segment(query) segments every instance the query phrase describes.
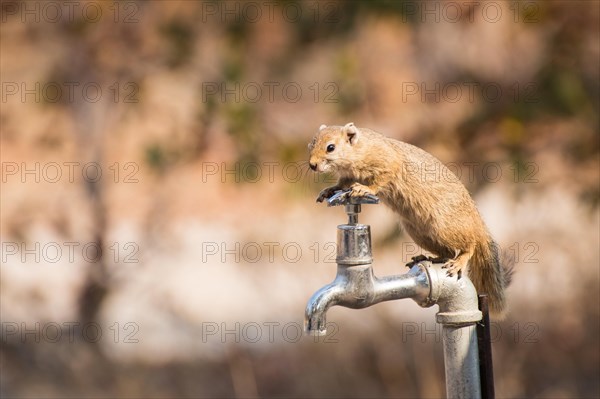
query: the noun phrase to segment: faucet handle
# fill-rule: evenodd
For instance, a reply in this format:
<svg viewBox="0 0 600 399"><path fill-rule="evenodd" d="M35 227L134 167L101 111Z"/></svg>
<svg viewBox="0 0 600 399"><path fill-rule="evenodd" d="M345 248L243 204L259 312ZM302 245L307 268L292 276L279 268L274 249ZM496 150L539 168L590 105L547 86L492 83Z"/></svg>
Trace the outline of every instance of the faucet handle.
<svg viewBox="0 0 600 399"><path fill-rule="evenodd" d="M349 218L348 225L354 225L358 224L358 215L361 211L361 204L379 204L379 199L376 195L369 194L359 197L351 197L350 194L353 190L350 189L346 190L342 190L338 191L327 200L328 206L345 205L345 210Z"/></svg>
<svg viewBox="0 0 600 399"><path fill-rule="evenodd" d="M347 190L340 190L335 192L335 194L328 198L327 201L328 206L349 205L372 204L379 204L379 199L376 195L369 194L359 197L351 197L350 194L353 190L349 189Z"/></svg>

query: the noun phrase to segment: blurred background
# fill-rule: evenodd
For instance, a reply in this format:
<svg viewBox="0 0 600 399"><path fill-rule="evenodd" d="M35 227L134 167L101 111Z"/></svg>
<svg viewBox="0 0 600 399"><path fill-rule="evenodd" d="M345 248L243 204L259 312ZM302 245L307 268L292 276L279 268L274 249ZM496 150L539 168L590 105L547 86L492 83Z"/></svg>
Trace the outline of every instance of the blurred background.
<svg viewBox="0 0 600 399"><path fill-rule="evenodd" d="M504 257L515 261L515 276L508 293L511 313L492 328L497 397L579 398L600 396L599 159L599 3L595 1L455 2L352 1L220 2L178 1L1 2L1 268L1 396L8 398L276 397L433 398L445 396L441 330L435 323L436 308L422 309L411 301L397 301L358 311L336 307L328 312L329 335L317 338L302 336L304 308L312 293L333 279L336 225L345 222L343 210L314 203L318 192L336 179L308 171L306 146L321 124L342 125L350 121L424 148L445 162L469 188ZM404 263L420 252L384 206L363 207L362 222L371 225L377 275L405 273Z"/></svg>

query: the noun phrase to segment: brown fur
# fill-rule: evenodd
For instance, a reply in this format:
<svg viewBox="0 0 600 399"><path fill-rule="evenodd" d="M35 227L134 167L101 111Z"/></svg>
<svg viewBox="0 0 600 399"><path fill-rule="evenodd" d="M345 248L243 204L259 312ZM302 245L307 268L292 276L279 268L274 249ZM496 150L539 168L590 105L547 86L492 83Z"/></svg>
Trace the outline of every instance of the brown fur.
<svg viewBox="0 0 600 399"><path fill-rule="evenodd" d="M451 274L466 271L479 293L487 293L491 312L497 317L502 317L506 310L505 288L508 284L510 276L499 263L497 246L491 237L468 191L456 176L434 156L415 146L386 137L369 129L359 128L350 123L344 126L323 126L309 145L311 168L321 172L332 171L340 176L337 184L322 191L318 200L329 197L335 190L352 188L352 195L360 196L369 193L379 196L384 203L400 216L401 224L417 245L439 257L450 259L445 266ZM332 143L336 148L328 153L327 148Z"/></svg>

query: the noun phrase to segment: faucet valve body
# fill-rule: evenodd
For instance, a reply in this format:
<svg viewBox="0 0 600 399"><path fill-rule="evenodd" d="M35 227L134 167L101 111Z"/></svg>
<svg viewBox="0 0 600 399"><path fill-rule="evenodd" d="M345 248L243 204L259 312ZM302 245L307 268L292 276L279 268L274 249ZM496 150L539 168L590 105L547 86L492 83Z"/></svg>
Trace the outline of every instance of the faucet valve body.
<svg viewBox="0 0 600 399"><path fill-rule="evenodd" d="M361 224L347 224L338 226L337 235L337 252L336 263L339 265L360 265L372 263L371 240L370 226Z"/></svg>

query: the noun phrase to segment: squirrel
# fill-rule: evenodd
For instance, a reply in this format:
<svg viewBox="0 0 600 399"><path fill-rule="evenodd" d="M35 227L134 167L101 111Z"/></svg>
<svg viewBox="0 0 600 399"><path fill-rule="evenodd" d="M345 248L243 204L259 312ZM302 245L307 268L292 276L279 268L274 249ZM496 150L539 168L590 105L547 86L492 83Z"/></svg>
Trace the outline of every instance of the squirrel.
<svg viewBox="0 0 600 399"><path fill-rule="evenodd" d="M337 184L321 191L316 202L321 202L340 190L351 189L350 196L376 195L400 217L401 225L417 245L437 256L451 277L455 272L460 279L462 271L467 272L477 291L488 295L490 311L495 318L503 318L507 310L505 289L511 281L512 269L504 268L499 261L498 247L492 238L465 186L442 162L427 152L413 145L393 139L367 128L359 128L352 123L342 126L320 126L319 131L308 146L310 154L309 166L313 171L336 173L339 177ZM421 260L425 257L414 257L413 261Z"/></svg>

